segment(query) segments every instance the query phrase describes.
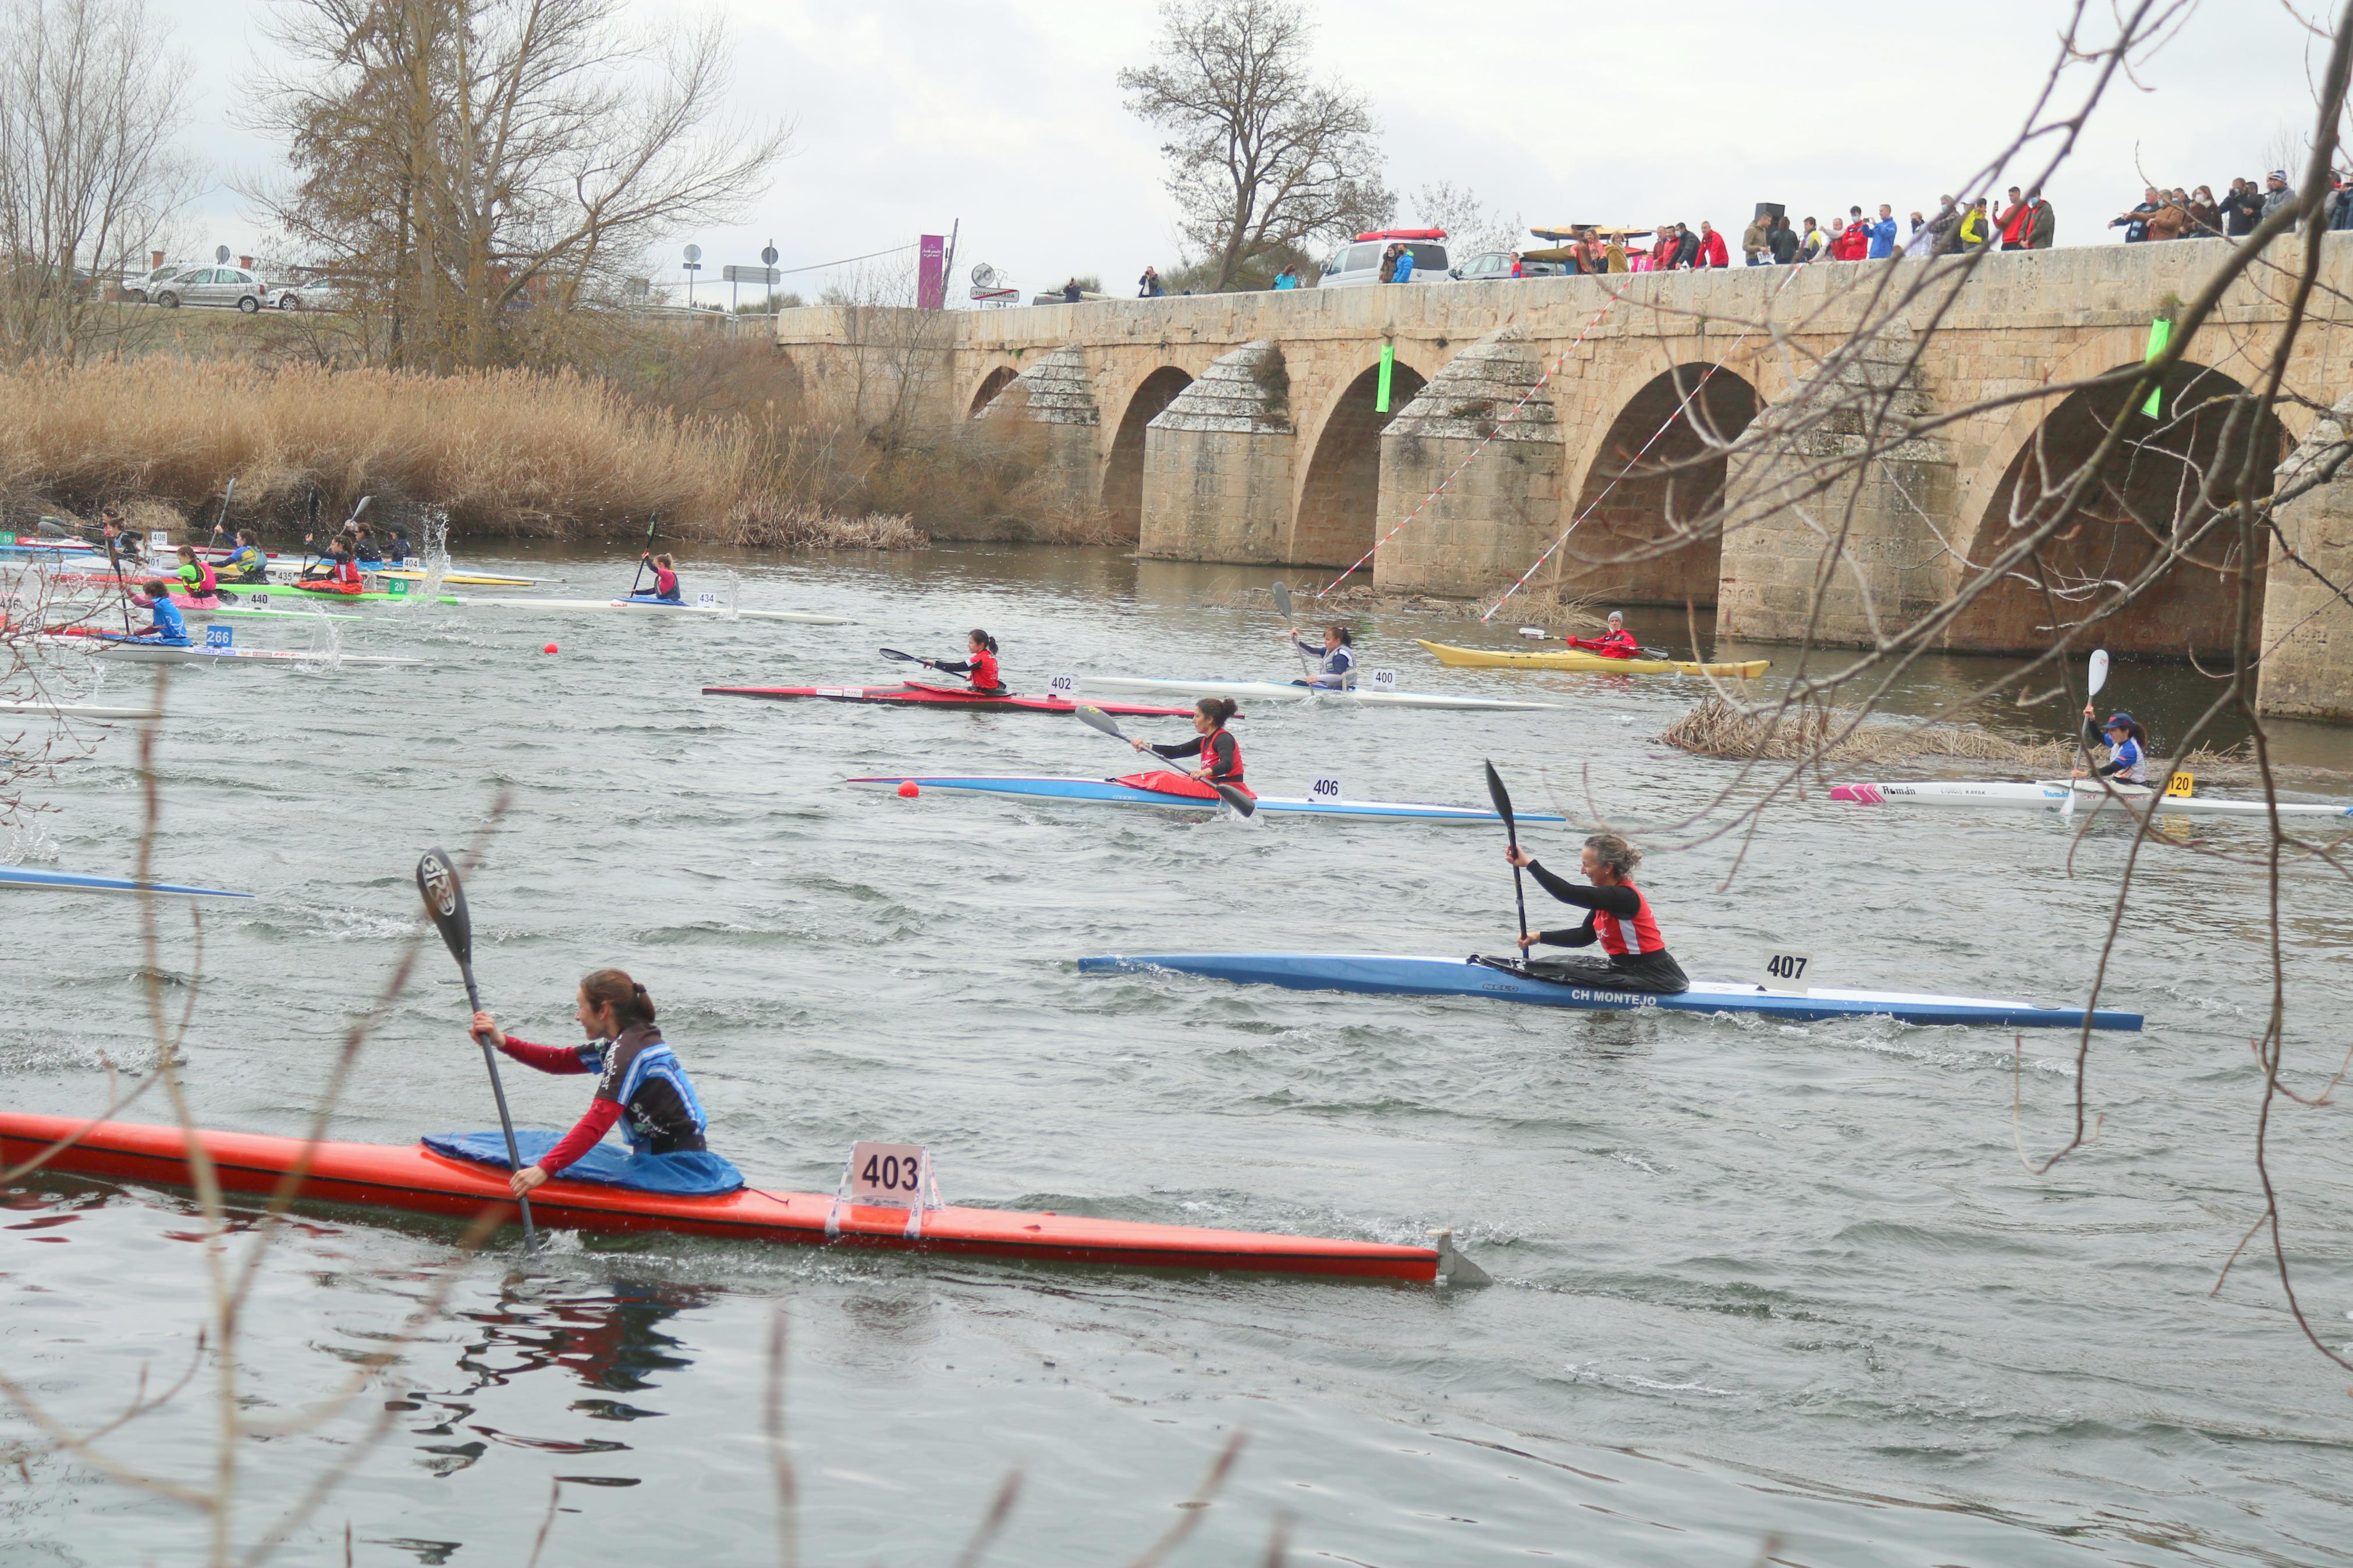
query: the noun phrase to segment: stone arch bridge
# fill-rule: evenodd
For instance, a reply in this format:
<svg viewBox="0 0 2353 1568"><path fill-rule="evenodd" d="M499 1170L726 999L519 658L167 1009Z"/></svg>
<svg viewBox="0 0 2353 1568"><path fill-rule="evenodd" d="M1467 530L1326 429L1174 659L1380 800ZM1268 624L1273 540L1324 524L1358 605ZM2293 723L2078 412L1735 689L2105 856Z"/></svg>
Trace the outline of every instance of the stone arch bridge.
<svg viewBox="0 0 2353 1568"><path fill-rule="evenodd" d="M2089 452L2112 408L2081 394L2056 402L2035 389L2142 363L2153 315L2197 292L2224 252L2217 241L1988 255L1957 290L1926 289L1845 378L1869 380L1906 416L1968 411L1866 464L1843 494L1782 505L1788 473L1722 448L1756 421L1786 421L1814 457L1860 437L1801 413L1826 395L1819 363L1936 262L1906 262L1188 297L946 313L827 305L784 312L776 328L810 412L1016 434L1039 444L1050 479L1071 508L1101 513L1145 556L1338 570L1358 561L1383 587L1468 596L1494 594L1544 558L1535 584L1623 603L1714 608L1725 637L1866 644L1940 603L2055 476ZM2329 238L2312 325L2300 336L2277 417L2251 431L2206 416L2156 421L2047 564L2081 583L2129 578L2158 548L2147 523L2194 510L2201 476L2315 462L2346 441L2353 418L2353 335L2337 318L2353 297L2353 242ZM2300 561L2253 563L2264 605L2263 707L2282 714L2353 721L2353 610L2330 588L2353 584L2353 468L2280 512ZM2105 646L2154 657L2206 658L2226 647L2243 562L2185 571L2101 627ZM2259 264L2196 339L2166 395L2233 391L2259 381L2285 317L2286 273ZM2048 646L2049 603L2021 581L1984 595L1939 638L1954 651L2035 652ZM1829 531L1843 531L1842 561L1824 570Z"/></svg>

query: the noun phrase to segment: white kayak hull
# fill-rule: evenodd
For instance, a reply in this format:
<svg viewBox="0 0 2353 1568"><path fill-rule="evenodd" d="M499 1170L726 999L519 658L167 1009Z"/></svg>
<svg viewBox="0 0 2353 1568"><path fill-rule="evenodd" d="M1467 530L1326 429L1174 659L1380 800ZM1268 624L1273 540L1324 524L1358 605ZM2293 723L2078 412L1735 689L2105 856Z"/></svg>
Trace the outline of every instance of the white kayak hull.
<svg viewBox="0 0 2353 1568"><path fill-rule="evenodd" d="M854 787L894 790L912 783L920 790L995 795L1078 805L1097 805L1212 814L1228 809L1222 801L1129 786L1115 779L1061 777L890 775L856 777L844 781ZM1372 801L1317 801L1307 798L1261 795L1255 798L1256 811L1271 816L1299 816L1340 820L1406 821L1497 826L1502 819L1492 809L1448 805ZM1566 818L1544 813L1519 813L1518 821L1558 823Z"/></svg>
<svg viewBox="0 0 2353 1568"><path fill-rule="evenodd" d="M1108 691L1155 693L1185 696L1227 696L1240 700L1312 701L1345 706L1375 706L1438 710L1550 710L1557 704L1433 693L1419 693L1357 688L1343 691L1286 683L1212 679L1194 680L1082 676L1078 678L1081 687Z"/></svg>
<svg viewBox="0 0 2353 1568"><path fill-rule="evenodd" d="M631 612L653 616L688 616L780 622L807 625L834 626L851 624L847 618L811 613L746 609L737 610L723 605L670 605L626 600L586 600L459 595L453 601L461 605L554 610Z"/></svg>
<svg viewBox="0 0 2353 1568"><path fill-rule="evenodd" d="M1915 805L1948 807L2061 808L2073 795L2079 809L2109 803L2139 811L2147 809L2155 791L2111 786L2094 780L2027 782L2000 781L1844 784L1833 787L1831 799L1865 805ZM2155 796L2160 814L2262 817L2272 808L2261 801L2198 796ZM2326 803L2280 802L2275 808L2286 816L2353 816L2353 805Z"/></svg>
<svg viewBox="0 0 2353 1568"><path fill-rule="evenodd" d="M426 660L402 657L236 647L214 648L198 646L177 647L151 642L111 641L97 637L58 637L43 638L50 646L70 648L122 662L218 665L236 663L319 666L424 667Z"/></svg>
<svg viewBox="0 0 2353 1568"><path fill-rule="evenodd" d="M0 712L36 714L45 717L61 717L100 720L133 720L167 717L167 715L147 709L90 704L7 700L0 702Z"/></svg>

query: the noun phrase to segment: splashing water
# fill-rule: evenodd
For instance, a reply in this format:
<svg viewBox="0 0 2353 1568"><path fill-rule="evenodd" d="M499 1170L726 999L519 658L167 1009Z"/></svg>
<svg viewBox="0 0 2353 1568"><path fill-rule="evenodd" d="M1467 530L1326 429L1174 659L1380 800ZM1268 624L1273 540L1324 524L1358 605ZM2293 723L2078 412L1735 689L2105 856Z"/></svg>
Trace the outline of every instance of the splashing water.
<svg viewBox="0 0 2353 1568"><path fill-rule="evenodd" d="M426 510L422 522L424 576L414 591L427 604L436 603L442 593L445 581L452 564L448 544L448 519L445 510L435 508Z"/></svg>

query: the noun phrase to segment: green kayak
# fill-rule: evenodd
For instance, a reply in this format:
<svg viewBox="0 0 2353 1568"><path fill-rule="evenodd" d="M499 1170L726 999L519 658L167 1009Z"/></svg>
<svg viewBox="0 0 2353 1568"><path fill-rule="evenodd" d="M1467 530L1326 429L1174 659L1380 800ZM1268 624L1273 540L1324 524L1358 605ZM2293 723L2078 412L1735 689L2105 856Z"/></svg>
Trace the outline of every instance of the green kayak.
<svg viewBox="0 0 2353 1568"><path fill-rule="evenodd" d="M360 603L404 603L425 596L409 593L406 584L396 583L393 591L368 591L353 594L311 591L283 584L240 585L222 584L221 595L225 602L233 600L238 608L278 609L291 605ZM434 602L451 605L459 602L454 595L437 595Z"/></svg>

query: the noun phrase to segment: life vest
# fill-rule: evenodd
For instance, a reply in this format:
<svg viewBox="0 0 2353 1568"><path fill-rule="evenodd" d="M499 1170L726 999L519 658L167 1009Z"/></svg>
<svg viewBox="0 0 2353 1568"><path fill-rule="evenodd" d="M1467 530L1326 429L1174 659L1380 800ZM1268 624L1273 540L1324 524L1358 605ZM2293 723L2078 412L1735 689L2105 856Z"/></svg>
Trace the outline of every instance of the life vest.
<svg viewBox="0 0 2353 1568"><path fill-rule="evenodd" d="M672 570L657 567L654 591L656 598L675 602L681 600L678 574Z"/></svg>
<svg viewBox="0 0 2353 1568"><path fill-rule="evenodd" d="M1596 910L1594 917L1597 937L1604 952L1613 956L1626 955L1630 951L1625 933L1626 926L1630 922L1634 937L1633 951L1647 954L1663 952L1666 947L1646 896L1630 884L1620 884L1637 893L1638 911L1629 923L1606 911Z"/></svg>
<svg viewBox="0 0 2353 1568"><path fill-rule="evenodd" d="M1239 742L1230 731L1221 728L1202 738L1201 759L1203 767L1210 773L1214 781L1240 786L1243 784L1244 774L1243 759ZM1216 742L1221 735L1230 743L1232 765L1230 773L1220 775L1217 770Z"/></svg>
<svg viewBox="0 0 2353 1568"><path fill-rule="evenodd" d="M970 661L972 668L968 673L969 684L976 690L995 690L1001 688L997 657L994 652L982 651L976 654Z"/></svg>
<svg viewBox="0 0 2353 1568"><path fill-rule="evenodd" d="M255 582L266 581L266 558L258 546L241 544L230 556L225 565L237 580Z"/></svg>
<svg viewBox="0 0 2353 1568"><path fill-rule="evenodd" d="M1621 628L1593 639L1571 639L1577 647L1606 658L1632 659L1640 653L1639 644L1633 634Z"/></svg>
<svg viewBox="0 0 2353 1568"><path fill-rule="evenodd" d="M2111 761L2126 763L2118 777L2124 782L2146 786L2147 759L2145 749L2128 735L2120 744L2112 744L2110 748Z"/></svg>
<svg viewBox="0 0 2353 1568"><path fill-rule="evenodd" d="M217 596L218 576L212 565L201 558L178 568L177 576L186 586L184 591L192 598L208 599Z"/></svg>
<svg viewBox="0 0 2353 1568"><path fill-rule="evenodd" d="M299 584L307 591L347 595L359 595L363 590L362 575L355 563L345 559L336 563L326 578Z"/></svg>

